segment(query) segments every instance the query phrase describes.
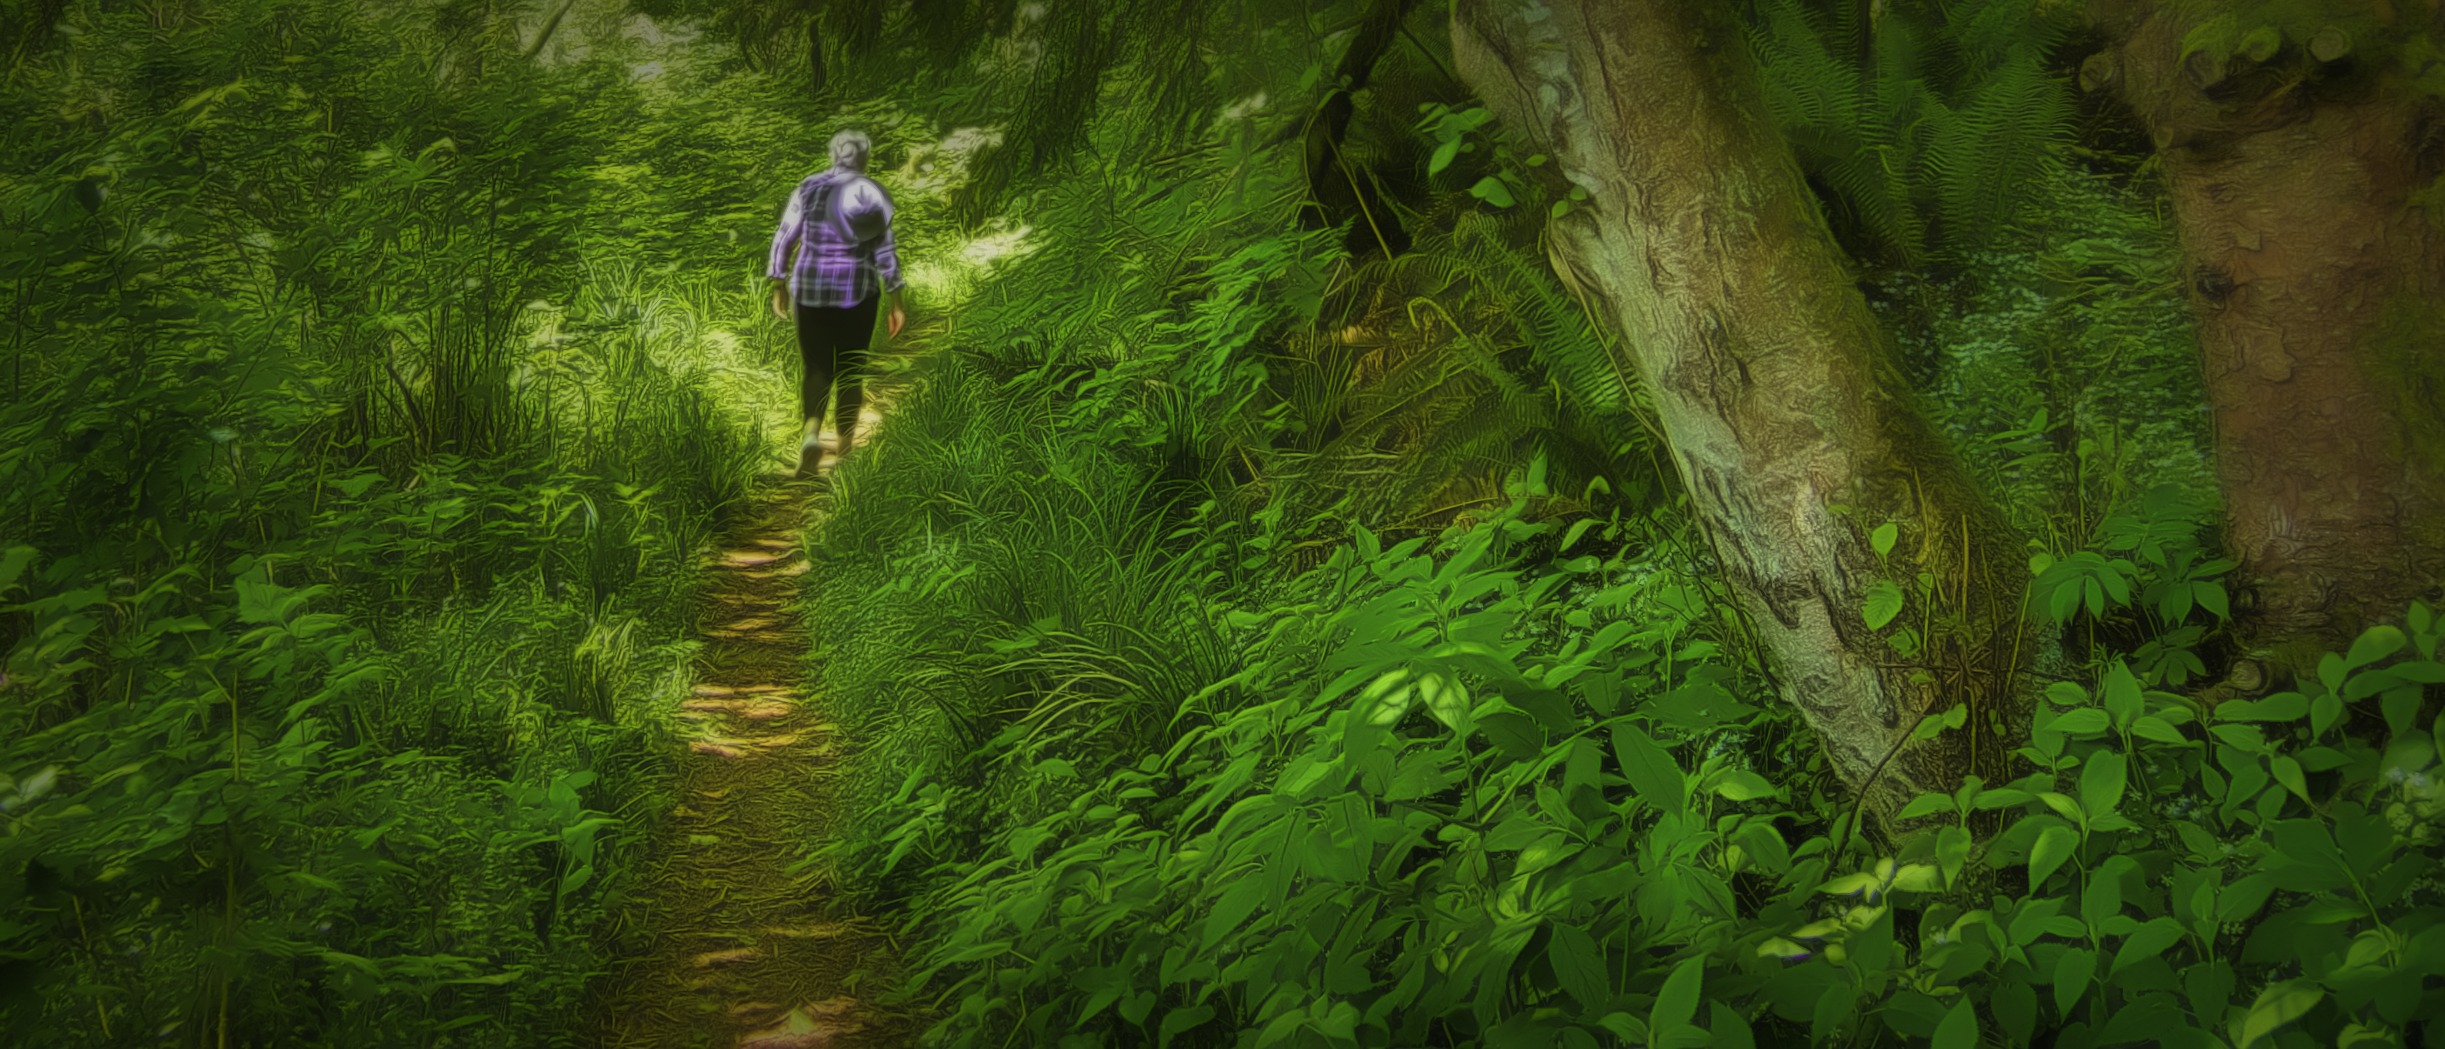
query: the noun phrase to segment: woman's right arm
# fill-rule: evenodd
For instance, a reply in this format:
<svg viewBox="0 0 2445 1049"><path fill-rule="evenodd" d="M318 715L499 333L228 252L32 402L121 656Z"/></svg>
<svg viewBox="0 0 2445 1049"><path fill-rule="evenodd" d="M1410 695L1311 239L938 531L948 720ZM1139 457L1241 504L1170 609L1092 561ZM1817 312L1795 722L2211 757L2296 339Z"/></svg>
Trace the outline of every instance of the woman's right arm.
<svg viewBox="0 0 2445 1049"><path fill-rule="evenodd" d="M772 296L774 312L786 319L788 315L784 301L787 284L795 259L793 249L798 247L803 216L803 184L791 193L772 243L768 263L768 279L774 283Z"/></svg>

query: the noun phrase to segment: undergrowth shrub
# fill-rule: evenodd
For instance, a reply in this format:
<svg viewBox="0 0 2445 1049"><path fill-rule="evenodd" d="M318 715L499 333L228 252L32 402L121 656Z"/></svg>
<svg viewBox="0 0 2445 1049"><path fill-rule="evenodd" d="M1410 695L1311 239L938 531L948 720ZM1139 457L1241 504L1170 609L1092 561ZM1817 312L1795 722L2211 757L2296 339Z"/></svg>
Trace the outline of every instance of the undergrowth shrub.
<svg viewBox="0 0 2445 1049"><path fill-rule="evenodd" d="M977 787L913 772L885 810L881 875L933 869L912 909L928 932L916 990L939 1004L941 1044L997 1044L1008 1033L1044 1044L1842 1044L1893 1038L1943 1045L2396 1045L2442 1017L2430 976L2445 960L2436 875L2445 789L2437 787L2439 624L2425 607L2326 659L2313 690L2213 706L2153 688L2117 659L2091 685L2057 682L2030 723L2022 777L1917 799L1902 814L1923 827L1887 852L1849 827L1849 808L1805 786L1806 744L1766 749L1760 683L1722 663L1688 585L1622 558L1522 559L1522 541L1557 526L1502 518L1428 548L1422 539L1383 549L1366 533L1302 579L1302 599L1225 612L1243 661L1230 683L1184 702L1176 741L1161 751L1089 754L1046 747L1014 726L981 752L1032 786L994 791L1015 818L971 841L951 816Z"/></svg>
<svg viewBox="0 0 2445 1049"><path fill-rule="evenodd" d="M0 97L11 117L0 130L0 298L10 329L0 378L0 1028L54 1045L571 1045L585 1039L586 1005L632 892L645 815L658 810L674 761L664 718L684 690L696 556L768 454L756 417L784 384L719 383L746 328L702 270L635 266L628 235L698 223L607 168L655 151L623 125L641 111L678 123L634 77L615 38L588 60L554 65L505 61L497 43L437 41L427 6L232 3L146 10L76 5L59 53L17 64Z"/></svg>

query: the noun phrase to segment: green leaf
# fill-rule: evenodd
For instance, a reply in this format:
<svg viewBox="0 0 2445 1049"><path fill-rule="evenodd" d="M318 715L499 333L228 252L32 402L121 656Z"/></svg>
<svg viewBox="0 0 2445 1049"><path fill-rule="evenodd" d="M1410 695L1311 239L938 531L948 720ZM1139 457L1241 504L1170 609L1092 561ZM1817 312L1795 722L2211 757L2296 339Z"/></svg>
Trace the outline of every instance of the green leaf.
<svg viewBox="0 0 2445 1049"><path fill-rule="evenodd" d="M2029 861L2030 883L2033 894L2069 856L2078 840L2078 833L2070 826L2057 822L2051 822L2042 828L2032 848Z"/></svg>
<svg viewBox="0 0 2445 1049"><path fill-rule="evenodd" d="M1694 1017L1699 998L1704 968L1704 955L1685 960L1676 967L1659 991L1652 1009L1649 1023L1651 1031L1660 1033L1689 1025Z"/></svg>
<svg viewBox="0 0 2445 1049"><path fill-rule="evenodd" d="M2257 701L2228 702L2217 706L2216 715L2219 720L2282 722L2298 720L2310 712L2307 696L2297 692L2282 692Z"/></svg>
<svg viewBox="0 0 2445 1049"><path fill-rule="evenodd" d="M2072 736L2086 736L2104 733L2113 726L2107 712L2094 706L2071 710L2056 718L2049 726L2053 731Z"/></svg>
<svg viewBox="0 0 2445 1049"><path fill-rule="evenodd" d="M1897 819L1907 821L1940 812L1949 812L1953 810L1953 799L1948 795L1930 792L1911 799L1897 815Z"/></svg>
<svg viewBox="0 0 2445 1049"><path fill-rule="evenodd" d="M1921 742L1934 739L1946 731L1959 728L1966 724L1967 712L1966 705L1957 703L1940 713L1926 716L1914 725L1911 735L1912 740Z"/></svg>
<svg viewBox="0 0 2445 1049"><path fill-rule="evenodd" d="M1209 914L1202 935L1203 949L1210 950L1248 919L1264 896L1268 879L1257 877L1242 877L1225 890Z"/></svg>
<svg viewBox="0 0 2445 1049"><path fill-rule="evenodd" d="M1871 532L1870 539L1872 548L1879 558L1887 557L1892 549L1898 536L1898 525L1893 522L1887 522L1878 526Z"/></svg>
<svg viewBox="0 0 2445 1049"><path fill-rule="evenodd" d="M1498 208L1512 206L1515 201L1509 189L1504 183L1494 176L1487 176L1471 187L1469 191L1472 195Z"/></svg>
<svg viewBox="0 0 2445 1049"><path fill-rule="evenodd" d="M2180 924L2171 918L2161 916L2151 920L2132 932L2117 949L2109 970L2109 978L2120 974L2128 968L2157 956L2183 936Z"/></svg>
<svg viewBox="0 0 2445 1049"><path fill-rule="evenodd" d="M1612 732L1617 760L1633 790L1642 800L1664 812L1680 812L1686 807L1685 783L1681 769L1672 759L1668 751L1642 730L1626 722L1617 722Z"/></svg>
<svg viewBox="0 0 2445 1049"><path fill-rule="evenodd" d="M1602 952L1593 937L1578 926L1565 922L1551 923L1547 958L1564 990L1580 1003L1582 1008L1592 1013L1611 999L1607 969Z"/></svg>
<svg viewBox="0 0 2445 1049"><path fill-rule="evenodd" d="M1159 1030L1159 1046L1168 1046L1174 1038L1209 1021L1215 1015L1212 1007L1204 1005L1193 1005L1166 1011Z"/></svg>
<svg viewBox="0 0 2445 1049"><path fill-rule="evenodd" d="M2423 698L2423 689L2415 685L2391 689L2385 692L2381 700L2381 708L2388 725L2390 735L2400 737L2411 731Z"/></svg>
<svg viewBox="0 0 2445 1049"><path fill-rule="evenodd" d="M1958 825L1944 827L1939 831L1936 850L1939 865L1948 886L1955 885L1975 842L1968 829Z"/></svg>
<svg viewBox="0 0 2445 1049"><path fill-rule="evenodd" d="M2389 624L2373 627L2363 632L2353 644L2344 662L2345 672L2358 669L2394 653L2408 644L2408 639L2399 628Z"/></svg>
<svg viewBox="0 0 2445 1049"><path fill-rule="evenodd" d="M13 585L31 563L36 555L36 550L29 546L14 546L0 552L0 592L4 592Z"/></svg>
<svg viewBox="0 0 2445 1049"><path fill-rule="evenodd" d="M2028 1045L2036 1025L2037 1005L2034 989L2024 980L2007 978L1995 989L1990 998L1990 1007L2014 1045Z"/></svg>
<svg viewBox="0 0 2445 1049"><path fill-rule="evenodd" d="M2173 723L2153 714L2143 714L2131 720L2131 734L2153 742L2170 744L2178 747L2190 745L2190 737L2183 735L2181 729L2173 727Z"/></svg>
<svg viewBox="0 0 2445 1049"><path fill-rule="evenodd" d="M2110 715L2115 726L2128 727L2144 708L2141 684L2122 660L2116 660L2108 670L2100 691L2101 704Z"/></svg>
<svg viewBox="0 0 2445 1049"><path fill-rule="evenodd" d="M2323 999L2325 992L2320 988L2303 980L2295 979L2271 985L2259 994L2241 1023L2238 1049L2252 1049L2280 1028L2293 1022L2305 1015Z"/></svg>
<svg viewBox="0 0 2445 1049"><path fill-rule="evenodd" d="M2068 1019L2087 989L2094 975L2096 957L2088 948L2073 947L2066 950L2058 958L2054 971L2053 997L2060 1017Z"/></svg>
<svg viewBox="0 0 2445 1049"><path fill-rule="evenodd" d="M1881 629L1893 620L1900 612L1904 603L1904 594L1899 586L1888 580L1880 580L1870 586L1865 596L1862 612L1863 620L1870 629Z"/></svg>
<svg viewBox="0 0 2445 1049"><path fill-rule="evenodd" d="M1715 784L1714 790L1724 798L1738 802L1776 797L1780 794L1771 783L1763 777L1753 772L1737 769L1725 771Z"/></svg>
<svg viewBox="0 0 2445 1049"><path fill-rule="evenodd" d="M2277 755L2271 759L2271 772L2276 780L2305 802L2310 800L2303 771L2298 761L2289 755Z"/></svg>
<svg viewBox="0 0 2445 1049"><path fill-rule="evenodd" d="M1456 158L1463 143L1462 136L1455 135L1441 141L1430 158L1429 168L1428 172L1430 176L1439 172L1450 165Z"/></svg>
<svg viewBox="0 0 2445 1049"><path fill-rule="evenodd" d="M2090 757L2082 769L2080 785L2081 806L2092 819L2113 811L2118 807L2127 783L2127 760L2118 752L2101 750Z"/></svg>
<svg viewBox="0 0 2445 1049"><path fill-rule="evenodd" d="M2224 586L2217 582L2208 580L2196 580L2191 585L2192 595L2196 603L2210 612L2219 620L2227 620L2231 619L2228 594Z"/></svg>
<svg viewBox="0 0 2445 1049"><path fill-rule="evenodd" d="M1711 1000L1710 1008L1709 1032L1712 1036L1709 1049L1755 1049L1754 1033L1747 1019L1719 1000Z"/></svg>
<svg viewBox="0 0 2445 1049"><path fill-rule="evenodd" d="M1935 1030L1932 1040L1932 1049L1976 1049L1980 1044L1980 1033L1974 1008L1966 996L1955 1003Z"/></svg>

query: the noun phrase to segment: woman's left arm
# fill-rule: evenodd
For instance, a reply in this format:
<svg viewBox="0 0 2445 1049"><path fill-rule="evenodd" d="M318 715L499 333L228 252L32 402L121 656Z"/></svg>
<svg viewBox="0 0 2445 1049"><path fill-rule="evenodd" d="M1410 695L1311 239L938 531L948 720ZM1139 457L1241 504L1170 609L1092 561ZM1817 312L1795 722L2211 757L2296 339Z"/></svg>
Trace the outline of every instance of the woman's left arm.
<svg viewBox="0 0 2445 1049"><path fill-rule="evenodd" d="M874 253L874 261L884 289L888 296L887 333L896 338L905 326L906 318L902 298L903 284L893 227L896 223L896 212L887 192L882 191L878 184L876 191L884 218L883 230Z"/></svg>

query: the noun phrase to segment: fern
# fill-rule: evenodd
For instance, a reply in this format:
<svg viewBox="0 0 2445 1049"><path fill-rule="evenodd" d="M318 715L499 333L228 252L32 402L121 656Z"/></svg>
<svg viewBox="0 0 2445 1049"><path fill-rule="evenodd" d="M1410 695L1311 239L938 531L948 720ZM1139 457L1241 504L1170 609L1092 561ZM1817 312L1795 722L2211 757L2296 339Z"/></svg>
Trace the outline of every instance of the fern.
<svg viewBox="0 0 2445 1049"><path fill-rule="evenodd" d="M1759 0L1750 25L1750 43L1763 71L1767 106L1858 252L1908 266L1933 256L1957 259L1986 245L2019 215L2042 168L2060 162L2052 147L2070 132L2068 86L2045 70L2044 57L2068 35L2065 20L2019 0L1974 0L1948 5L1897 5L1870 27L1859 26L1856 5L1833 4L1831 14L1805 0ZM1858 48L1841 45L1871 35L1864 64Z"/></svg>
<svg viewBox="0 0 2445 1049"><path fill-rule="evenodd" d="M2043 168L2054 161L2048 148L2070 134L2071 105L2061 86L2046 73L2035 47L2018 47L1955 109L1935 103L1927 110L1932 133L1920 161L1924 182L1932 187L1944 234L1951 247L1965 251L1983 247L2016 216Z"/></svg>

